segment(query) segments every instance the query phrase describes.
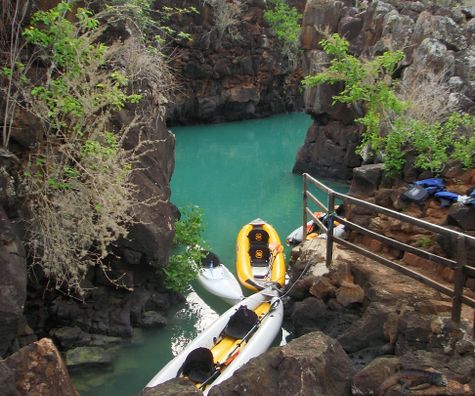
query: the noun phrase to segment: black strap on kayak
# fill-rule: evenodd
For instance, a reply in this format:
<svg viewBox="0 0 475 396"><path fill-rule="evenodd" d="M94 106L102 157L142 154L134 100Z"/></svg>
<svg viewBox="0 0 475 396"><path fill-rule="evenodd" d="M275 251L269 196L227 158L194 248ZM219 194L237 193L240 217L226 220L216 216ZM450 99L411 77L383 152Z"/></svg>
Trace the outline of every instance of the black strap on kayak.
<svg viewBox="0 0 475 396"><path fill-rule="evenodd" d="M220 364L215 366L215 371L203 382L201 384L199 388L200 390L204 390L206 386L215 380L220 374L224 367L227 367L234 359L237 355L236 351L237 352L241 346L243 342L247 342L249 338L253 335L262 322L270 313L274 311L278 304L281 303L281 299L277 297L271 304L268 312L265 313L258 321L238 343L228 354L224 362Z"/></svg>

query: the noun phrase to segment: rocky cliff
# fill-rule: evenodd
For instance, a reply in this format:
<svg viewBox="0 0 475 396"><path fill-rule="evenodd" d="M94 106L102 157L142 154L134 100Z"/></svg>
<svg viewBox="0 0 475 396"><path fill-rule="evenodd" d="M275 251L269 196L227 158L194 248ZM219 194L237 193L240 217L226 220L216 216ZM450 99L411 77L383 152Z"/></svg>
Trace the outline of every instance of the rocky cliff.
<svg viewBox="0 0 475 396"><path fill-rule="evenodd" d="M108 126L111 131L126 131L122 144L126 150L135 151L134 171L131 181L137 204L134 208L134 222L127 237L114 244L112 254L105 259L106 266L91 269L82 284L86 291L82 302L65 295L64 290L48 288L48 281L40 270L30 267L31 259L24 251L24 234L30 224L26 223L21 174L31 152L42 145L44 141L42 122L22 107L16 112L8 149L1 149L0 202L0 356L8 358L0 363L5 370L1 373L2 393L9 381L17 382L17 390L7 394L75 394L72 384L66 385L60 381L69 381L60 356L54 346L43 347L45 343L29 344L48 334L63 351L94 345L96 353L105 354L103 347L120 344L120 337L132 337L133 327L161 327L166 325L164 314L177 297L163 288L162 268L166 265L172 245L177 210L170 200L170 181L174 167L174 136L164 124L164 101L155 77L157 73L148 74L143 64L133 70L135 66L128 57L135 50L137 43L132 31L121 23L104 27L102 39L108 43L120 37L121 45L116 45L113 61L116 68L127 73L129 90L139 90L142 96L139 103L127 105L114 113ZM29 15L37 9L48 9L58 3L53 1L30 2ZM42 76L45 71L40 61L34 64L30 72ZM0 100L2 112L5 104L3 96ZM60 379L55 382L54 371ZM28 386L36 389L29 393Z"/></svg>
<svg viewBox="0 0 475 396"><path fill-rule="evenodd" d="M182 16L174 21L174 29L189 32L192 37L190 41L175 43L174 51L171 62L180 83L179 93L173 100L168 109L167 118L170 124L182 124L229 121L250 118L257 118L288 111L294 111L302 108L302 97L299 87L302 72L297 59L290 59L281 53L277 39L262 17L268 6L265 1L257 0L228 2L188 0L187 1L171 2L161 1L157 3L178 6L195 6L198 12ZM305 1L292 1L302 12Z"/></svg>
<svg viewBox="0 0 475 396"><path fill-rule="evenodd" d="M304 74L317 73L329 61L318 42L330 33L336 32L349 41L351 53L356 56L372 57L388 50L404 50L405 57L398 72L399 84L408 86L422 98L424 86L429 86L429 76L437 76L437 85L446 85L446 90L435 95L427 96L426 103L444 98L444 103L453 110L473 112L475 96L473 90L475 83L473 75L474 29L474 10L469 7L450 8L421 2L380 1L358 3L329 0L309 0L306 5L302 27L301 42L304 53ZM331 99L338 91L338 86L324 85L306 89L304 94L305 108L314 117L314 123L310 128L305 142L298 154L294 172L308 172L315 175L349 180L352 176L352 169L362 163L362 159L354 151L359 143L360 127L354 123L354 119L362 114L357 109L343 105L333 105ZM432 112L432 108L428 106L425 111Z"/></svg>

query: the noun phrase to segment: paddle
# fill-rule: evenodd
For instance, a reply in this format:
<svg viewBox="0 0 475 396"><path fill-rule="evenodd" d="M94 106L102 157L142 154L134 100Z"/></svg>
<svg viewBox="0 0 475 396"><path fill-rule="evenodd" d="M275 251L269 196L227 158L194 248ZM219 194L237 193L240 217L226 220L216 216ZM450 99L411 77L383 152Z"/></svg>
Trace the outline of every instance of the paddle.
<svg viewBox="0 0 475 396"><path fill-rule="evenodd" d="M214 371L205 381L201 383L199 389L202 390L210 383L216 379L222 371L223 367L227 367L238 355L240 351L239 350L243 342L247 342L260 325L265 318L272 312L273 312L280 301L280 297L270 304L269 311L264 314L257 322L244 336L227 355L223 363L217 365Z"/></svg>
<svg viewBox="0 0 475 396"><path fill-rule="evenodd" d="M276 258L278 254L280 254L283 250L283 245L279 244L269 244L269 249L270 247L272 254L271 253L270 263L267 272L265 276L266 279L271 280L273 265Z"/></svg>

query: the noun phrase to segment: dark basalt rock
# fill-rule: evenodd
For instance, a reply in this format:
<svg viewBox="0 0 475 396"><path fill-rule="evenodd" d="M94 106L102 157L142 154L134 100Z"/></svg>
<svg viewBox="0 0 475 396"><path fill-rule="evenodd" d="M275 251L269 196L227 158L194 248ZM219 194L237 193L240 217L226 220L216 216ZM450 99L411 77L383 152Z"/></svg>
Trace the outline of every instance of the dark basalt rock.
<svg viewBox="0 0 475 396"><path fill-rule="evenodd" d="M213 396L242 395L257 396L277 395L281 396L308 395L330 395L337 396L350 395L350 383L353 372L351 361L337 341L320 332L313 332L291 341L286 347L274 348L256 358L252 359L229 379L211 389L208 395Z"/></svg>
<svg viewBox="0 0 475 396"><path fill-rule="evenodd" d="M4 210L0 206L0 356L4 356L24 324L23 315L23 310L26 298L26 286L27 278L25 253L22 244Z"/></svg>
<svg viewBox="0 0 475 396"><path fill-rule="evenodd" d="M350 189L350 194L356 196L369 196L373 195L378 188L383 176L384 164L373 164L363 165L359 167L353 169L353 182Z"/></svg>
<svg viewBox="0 0 475 396"><path fill-rule="evenodd" d="M388 50L403 50L405 55L400 68L396 70L393 77L404 83L424 84L424 76L431 74L441 74L445 83L452 77L458 77L462 83L457 87L452 84L447 104L452 109L473 113L475 107L473 91L473 50L470 46L475 40L475 25L469 9L455 10L435 5L425 5L421 2L402 2L393 0L363 3L357 5L331 0L313 0L307 2L302 26L301 45L304 50L303 61L304 74L315 74L323 70L329 62L328 56L322 51L320 41L325 34L337 32L349 40L349 50L352 55L370 58L379 55ZM323 84L317 87L305 88L304 96L305 108L314 118L314 124L308 129L306 141L298 153L293 172L308 172L315 176L343 179L351 179L351 168L360 166L361 161L354 153L354 148L359 144L361 129L356 128L354 119L364 115L364 104L351 108L340 103L333 103L333 97L341 91L342 86L338 84ZM409 160L403 175L408 179L414 180L418 174ZM374 162L371 157L364 162Z"/></svg>
<svg viewBox="0 0 475 396"><path fill-rule="evenodd" d="M334 121L324 125L313 124L309 130L304 144L299 151L297 155L297 159L293 169L293 173L302 173L307 172L313 175L322 176L328 178L344 179L347 180L351 178L353 168L361 164L361 158L354 152L360 140L360 127L353 125L346 126Z"/></svg>
<svg viewBox="0 0 475 396"><path fill-rule="evenodd" d="M154 311L147 311L143 313L141 320L138 324L142 326L140 327L151 328L158 328L165 327L168 323L165 317L159 313Z"/></svg>
<svg viewBox="0 0 475 396"><path fill-rule="evenodd" d="M475 231L475 206L465 206L453 205L450 209L447 217L447 221L448 225L457 226L461 228L465 231Z"/></svg>
<svg viewBox="0 0 475 396"><path fill-rule="evenodd" d="M71 371L80 369L93 368L97 368L112 367L112 357L104 348L98 347L78 347L67 351L65 356L67 368Z"/></svg>
<svg viewBox="0 0 475 396"><path fill-rule="evenodd" d="M176 51L172 59L171 65L179 78L181 92L170 105L167 112L168 124L182 124L229 121L247 118L258 118L281 112L298 110L303 107L302 95L299 89L299 82L302 77L301 67L295 67L280 51L276 38L265 22L263 15L268 6L264 1L247 1L238 21L232 28L234 33L225 30L221 35L216 27L215 12L214 8L197 0L188 0L187 6L195 6L199 14L185 15L171 20L174 30L189 32L193 38L191 42L174 42ZM300 0L291 2L302 10L305 2ZM175 6L175 2L165 0L160 2L163 5Z"/></svg>

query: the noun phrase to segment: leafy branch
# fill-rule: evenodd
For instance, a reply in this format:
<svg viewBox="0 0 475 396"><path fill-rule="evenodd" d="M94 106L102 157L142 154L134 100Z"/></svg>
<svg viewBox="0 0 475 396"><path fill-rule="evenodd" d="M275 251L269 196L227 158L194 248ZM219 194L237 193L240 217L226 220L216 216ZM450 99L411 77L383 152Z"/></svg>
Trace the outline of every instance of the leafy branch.
<svg viewBox="0 0 475 396"><path fill-rule="evenodd" d="M178 252L170 257L169 263L165 269L165 286L171 291L181 292L185 291L189 284L196 278L201 262L205 255L206 243L202 238L203 229L203 212L198 206L182 209L182 215L180 220L176 221L175 226L176 233L175 238Z"/></svg>
<svg viewBox="0 0 475 396"><path fill-rule="evenodd" d="M303 86L310 87L322 84L344 83L341 92L333 97L333 103L362 104L364 115L354 121L364 126L362 141L358 148L360 155L365 148L374 155L382 154L386 172L391 175L398 175L403 168L406 156L410 151L416 154L415 167L439 173L448 159L458 160L464 167L472 167L475 148L475 118L466 114L452 113L447 119L437 120L416 119L410 116L411 103L400 99L392 76L405 55L400 51L388 51L372 59L361 60L348 53L350 44L336 33L320 42L325 52L333 58L324 71L315 75L307 76L303 81Z"/></svg>

